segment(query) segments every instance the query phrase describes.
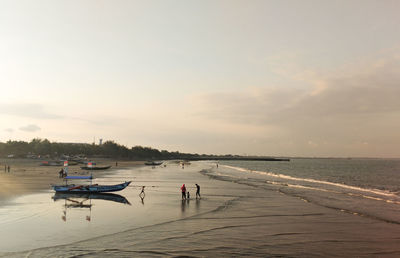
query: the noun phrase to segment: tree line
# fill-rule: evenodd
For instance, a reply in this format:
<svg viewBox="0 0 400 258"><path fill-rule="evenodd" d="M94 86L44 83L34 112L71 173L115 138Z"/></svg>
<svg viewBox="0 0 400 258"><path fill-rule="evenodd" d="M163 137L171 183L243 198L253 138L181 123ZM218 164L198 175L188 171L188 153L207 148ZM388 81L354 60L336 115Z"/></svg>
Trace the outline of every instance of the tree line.
<svg viewBox="0 0 400 258"><path fill-rule="evenodd" d="M159 150L149 147L136 146L129 148L123 145L118 144L113 141L107 141L100 145L83 143L67 143L51 142L46 139L35 138L29 142L21 141L14 141L0 142L0 157L6 157L11 155L14 157L20 158L29 157L39 157L58 158L62 155L74 156L81 155L92 157L114 158L132 160L154 160L158 159L162 160L171 159L203 159L213 157L213 155L205 155L182 153L177 151L171 152L164 150Z"/></svg>

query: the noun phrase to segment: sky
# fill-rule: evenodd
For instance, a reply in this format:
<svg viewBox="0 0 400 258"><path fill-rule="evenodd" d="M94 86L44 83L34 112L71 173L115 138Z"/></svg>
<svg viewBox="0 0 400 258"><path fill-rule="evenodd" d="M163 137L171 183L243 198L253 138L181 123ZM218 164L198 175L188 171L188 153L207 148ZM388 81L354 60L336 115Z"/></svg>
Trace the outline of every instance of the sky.
<svg viewBox="0 0 400 258"><path fill-rule="evenodd" d="M0 12L0 141L17 140L29 141L35 138L46 138L53 142L73 142L88 143L111 140L128 147L139 145L163 150L196 153L304 157L377 157L400 158L400 1L382 0L307 0L185 1L115 1L1 0Z"/></svg>

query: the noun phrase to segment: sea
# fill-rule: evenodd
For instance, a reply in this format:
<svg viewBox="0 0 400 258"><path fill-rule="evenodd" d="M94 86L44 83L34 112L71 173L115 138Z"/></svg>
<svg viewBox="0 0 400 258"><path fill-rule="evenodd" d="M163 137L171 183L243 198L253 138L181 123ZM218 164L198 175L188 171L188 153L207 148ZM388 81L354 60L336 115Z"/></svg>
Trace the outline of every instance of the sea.
<svg viewBox="0 0 400 258"><path fill-rule="evenodd" d="M20 197L13 204L0 208L0 256L9 257L234 257L400 257L400 159L339 159L295 158L288 161L205 161L193 162L182 167L178 162L168 161L157 167L142 167L119 170L102 178L97 179L97 183L116 182L132 180L132 184L126 189L114 196L71 197L67 196L56 197L51 191ZM192 196L186 200L181 200L180 187L184 183ZM196 182L201 188L201 198L195 198ZM138 195L145 185L145 198Z"/></svg>
<svg viewBox="0 0 400 258"><path fill-rule="evenodd" d="M276 189L285 194L301 198L308 202L325 207L339 210L397 224L400 224L399 208L400 200L400 159L293 159L289 162L242 161L223 161L224 166L231 169L229 176L239 178L238 184L241 178L245 178L246 184L252 184L269 189Z"/></svg>

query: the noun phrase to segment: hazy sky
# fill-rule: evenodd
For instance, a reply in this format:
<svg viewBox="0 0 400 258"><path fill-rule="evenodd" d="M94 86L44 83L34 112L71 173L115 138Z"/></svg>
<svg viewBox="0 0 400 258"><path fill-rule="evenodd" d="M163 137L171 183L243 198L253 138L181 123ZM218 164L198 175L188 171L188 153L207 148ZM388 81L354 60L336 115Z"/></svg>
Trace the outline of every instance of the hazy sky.
<svg viewBox="0 0 400 258"><path fill-rule="evenodd" d="M400 157L400 1L337 0L217 1L112 1L0 0L0 141L15 140L29 141L37 137L59 142L91 142L95 139L113 140L128 147L139 145L174 151L198 153L300 156L339 156Z"/></svg>

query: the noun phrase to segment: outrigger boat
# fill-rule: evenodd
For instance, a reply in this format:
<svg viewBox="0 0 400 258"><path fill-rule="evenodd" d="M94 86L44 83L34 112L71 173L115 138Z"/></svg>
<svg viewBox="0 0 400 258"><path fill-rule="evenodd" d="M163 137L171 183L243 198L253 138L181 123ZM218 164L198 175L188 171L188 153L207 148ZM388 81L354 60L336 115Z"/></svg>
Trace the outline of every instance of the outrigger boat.
<svg viewBox="0 0 400 258"><path fill-rule="evenodd" d="M112 185L104 185L92 184L92 179L93 179L92 175L88 176L68 176L68 162L64 162L64 172L67 176L64 177L65 183L66 181L65 185L54 185L52 186L54 190L58 193L60 192L65 193L100 193L113 192L120 191L126 188L131 182L132 181L128 181L120 184ZM86 185L82 184L78 185L74 184L68 184L68 179L88 179L90 180L90 184Z"/></svg>
<svg viewBox="0 0 400 258"><path fill-rule="evenodd" d="M132 181L128 181L123 183L114 185L100 185L96 184L82 185L71 184L59 185L53 185L53 189L58 193L60 192L67 193L100 193L113 192L120 191L126 188L131 182ZM91 175L90 177L85 177L79 176L77 177L67 176L66 179L91 179Z"/></svg>

